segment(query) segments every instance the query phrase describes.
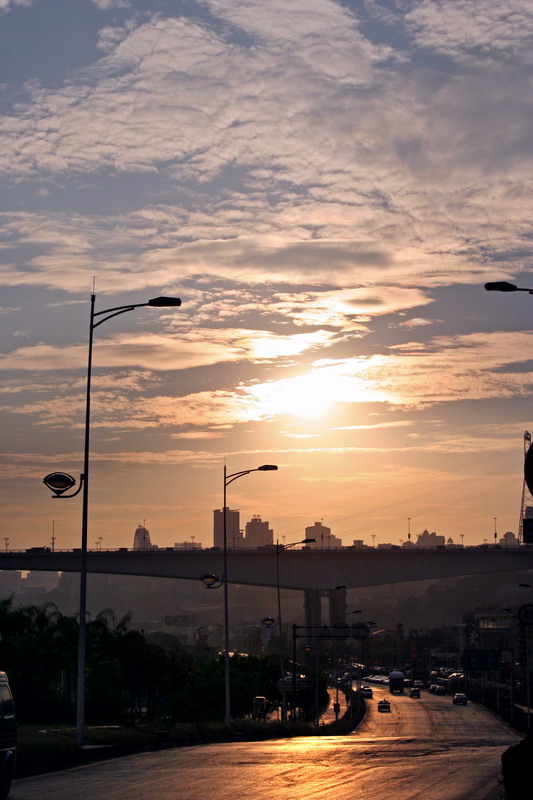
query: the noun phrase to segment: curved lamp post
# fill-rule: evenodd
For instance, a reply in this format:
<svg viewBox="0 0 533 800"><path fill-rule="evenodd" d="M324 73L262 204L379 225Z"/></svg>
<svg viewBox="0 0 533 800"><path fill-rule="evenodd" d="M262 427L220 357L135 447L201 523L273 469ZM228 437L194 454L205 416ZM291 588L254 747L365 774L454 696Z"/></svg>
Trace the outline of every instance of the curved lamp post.
<svg viewBox="0 0 533 800"><path fill-rule="evenodd" d="M224 463L223 511L223 567L224 573L222 577L222 582L224 589L224 661L225 667L224 671L225 677L225 714L224 719L226 726L230 727L231 721L230 676L229 633L229 606L228 597L227 542L227 488L231 483L239 478L256 471L274 471L278 469L277 465L266 464L254 469L243 470L233 473L228 474L226 465Z"/></svg>
<svg viewBox="0 0 533 800"><path fill-rule="evenodd" d="M80 484L77 490L71 494L66 494L76 483L75 479L66 473L58 472L49 474L42 480L54 495L53 499L73 497L83 490L82 497L82 516L80 562L79 638L78 643L77 706L76 716L78 745L82 746L84 738L85 712L86 633L87 558L88 514L90 419L92 360L94 330L100 325L112 318L140 307L151 307L162 308L177 307L181 305L181 300L177 298L165 297L154 298L145 303L124 305L95 312L95 294L91 294L86 393L84 451L83 471L80 476Z"/></svg>

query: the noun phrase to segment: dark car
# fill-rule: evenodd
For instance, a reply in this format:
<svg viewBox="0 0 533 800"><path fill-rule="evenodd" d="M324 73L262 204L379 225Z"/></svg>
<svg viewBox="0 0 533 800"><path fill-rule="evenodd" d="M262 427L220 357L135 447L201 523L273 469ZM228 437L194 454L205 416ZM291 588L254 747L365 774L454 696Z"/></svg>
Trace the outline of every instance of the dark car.
<svg viewBox="0 0 533 800"><path fill-rule="evenodd" d="M412 687L409 692L409 696L412 698L420 698L420 692L419 688L416 687Z"/></svg>
<svg viewBox="0 0 533 800"><path fill-rule="evenodd" d="M390 703L387 699L383 699L378 702L377 707L379 712L390 712Z"/></svg>
<svg viewBox="0 0 533 800"><path fill-rule="evenodd" d="M467 697L464 693L456 693L453 697L452 699L452 703L455 704L467 705L468 702Z"/></svg>
<svg viewBox="0 0 533 800"><path fill-rule="evenodd" d="M17 725L14 704L6 672L0 672L0 800L8 797L15 768L17 748Z"/></svg>

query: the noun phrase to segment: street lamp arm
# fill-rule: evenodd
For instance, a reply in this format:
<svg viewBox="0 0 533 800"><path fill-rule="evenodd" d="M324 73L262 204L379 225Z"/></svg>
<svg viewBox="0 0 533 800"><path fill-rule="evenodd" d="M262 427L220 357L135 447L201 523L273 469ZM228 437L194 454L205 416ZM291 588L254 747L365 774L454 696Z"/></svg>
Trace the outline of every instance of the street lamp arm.
<svg viewBox="0 0 533 800"><path fill-rule="evenodd" d="M251 473L257 471L272 471L278 469L277 465L262 465L261 467L241 471L227 475L225 475L224 481L226 487L235 480L243 476Z"/></svg>
<svg viewBox="0 0 533 800"><path fill-rule="evenodd" d="M103 316L97 323L91 321L91 331L103 323L114 317L128 312L140 307L177 307L181 305L181 300L177 298L158 297L143 303L133 304L105 309L101 311L93 313L92 318Z"/></svg>
<svg viewBox="0 0 533 800"><path fill-rule="evenodd" d="M280 552L301 544L307 544L316 542L316 538L307 538L299 541L286 544L282 544L278 542L275 544Z"/></svg>
<svg viewBox="0 0 533 800"><path fill-rule="evenodd" d="M232 473L232 474L226 476L225 481L225 485L227 486L235 480L254 471L256 471L256 469L251 469L249 470L241 471L236 473Z"/></svg>
<svg viewBox="0 0 533 800"><path fill-rule="evenodd" d="M106 316L96 322L91 322L91 330L93 330L110 319L114 317L125 313L131 311L140 306L144 306L148 304L138 304L134 305L126 306L107 310L95 313L93 316L94 318L103 314L108 314Z"/></svg>

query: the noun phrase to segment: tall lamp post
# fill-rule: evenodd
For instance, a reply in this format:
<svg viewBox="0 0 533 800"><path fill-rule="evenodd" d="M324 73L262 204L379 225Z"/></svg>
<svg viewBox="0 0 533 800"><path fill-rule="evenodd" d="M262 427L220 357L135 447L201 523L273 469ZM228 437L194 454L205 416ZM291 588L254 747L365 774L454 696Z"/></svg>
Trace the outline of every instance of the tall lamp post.
<svg viewBox="0 0 533 800"><path fill-rule="evenodd" d="M85 707L86 638L87 557L90 447L90 420L92 359L94 330L109 319L141 307L153 307L160 308L177 307L181 305L181 300L177 298L165 297L154 298L145 303L124 305L95 312L95 293L91 295L86 392L84 451L83 470L77 490L70 494L66 493L75 486L76 480L66 473L51 473L43 479L44 483L54 494L54 499L74 497L82 490L82 514L80 560L80 586L77 689L76 723L78 746L82 746L84 741Z"/></svg>
<svg viewBox="0 0 533 800"><path fill-rule="evenodd" d="M231 721L230 674L229 635L229 615L227 558L228 554L227 539L227 487L234 481L241 477L256 471L272 471L278 469L277 465L266 464L257 468L240 471L228 474L226 465L224 464L223 512L223 566L224 574L222 580L224 592L224 647L225 651L224 655L225 695L225 714L224 719L226 726L230 727Z"/></svg>
<svg viewBox="0 0 533 800"><path fill-rule="evenodd" d="M284 655L283 625L282 620L282 613L279 566L279 557L280 553L299 544L308 544L316 542L316 538L306 538L297 542L286 544L280 544L278 539L276 542L276 578L277 596L278 618L277 622L279 635L279 652L282 704L282 720L284 723L287 719L287 704L285 678ZM267 617L262 622L271 628L275 621Z"/></svg>

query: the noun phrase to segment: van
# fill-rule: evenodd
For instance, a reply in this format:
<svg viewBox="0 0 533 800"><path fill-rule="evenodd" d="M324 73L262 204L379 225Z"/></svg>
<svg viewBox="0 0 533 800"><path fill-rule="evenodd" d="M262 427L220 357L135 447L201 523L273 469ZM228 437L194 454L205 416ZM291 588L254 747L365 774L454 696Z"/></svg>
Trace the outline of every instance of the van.
<svg viewBox="0 0 533 800"><path fill-rule="evenodd" d="M0 671L0 800L8 797L16 764L17 742L17 726L14 703L6 673Z"/></svg>

